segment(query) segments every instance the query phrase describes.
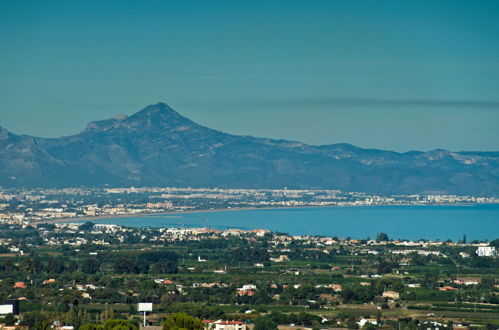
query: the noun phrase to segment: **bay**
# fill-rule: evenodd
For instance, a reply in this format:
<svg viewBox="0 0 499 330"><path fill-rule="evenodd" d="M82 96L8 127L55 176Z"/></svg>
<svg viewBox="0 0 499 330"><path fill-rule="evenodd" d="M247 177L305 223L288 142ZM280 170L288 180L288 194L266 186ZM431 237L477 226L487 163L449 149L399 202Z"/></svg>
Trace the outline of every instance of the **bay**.
<svg viewBox="0 0 499 330"><path fill-rule="evenodd" d="M451 206L393 206L347 207L291 208L244 210L235 210L220 212L214 211L116 218L94 220L94 222L116 224L132 227L175 227L179 228L206 227L217 229L237 228L247 230L260 228L278 232L283 232L295 235L320 235L332 237L349 237L358 239L369 238L375 238L377 233L385 232L393 239L407 239L450 240L457 241L466 235L468 241L475 240L491 240L499 237L499 204L479 204L475 205Z"/></svg>

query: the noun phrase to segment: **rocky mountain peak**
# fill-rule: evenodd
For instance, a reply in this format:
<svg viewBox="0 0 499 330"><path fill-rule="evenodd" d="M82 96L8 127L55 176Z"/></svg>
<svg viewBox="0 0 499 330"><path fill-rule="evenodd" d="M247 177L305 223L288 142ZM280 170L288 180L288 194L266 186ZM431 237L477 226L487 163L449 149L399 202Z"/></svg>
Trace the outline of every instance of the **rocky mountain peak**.
<svg viewBox="0 0 499 330"><path fill-rule="evenodd" d="M139 127L151 129L172 128L185 125L195 125L192 121L178 113L165 103L160 102L156 104L148 106L136 113L128 117L124 122L131 127Z"/></svg>
<svg viewBox="0 0 499 330"><path fill-rule="evenodd" d="M146 107L130 117L137 117L135 118L144 117L156 117L156 116L176 118L180 117L184 118L177 112L165 103L161 102L154 104Z"/></svg>
<svg viewBox="0 0 499 330"><path fill-rule="evenodd" d="M498 171L499 157L498 153L451 153L445 150L435 150L428 152L399 153L372 149L365 149L346 144L314 146L296 142L231 135L200 125L181 115L164 103L158 103L147 107L130 116L118 116L90 123L85 131L77 135L52 139L43 139L26 136L17 136L0 129L0 177L0 185L11 186L77 186L81 185L100 186L123 186L132 185L153 186L259 188L328 189L396 194L439 192L454 194L498 195L499 189Z"/></svg>
<svg viewBox="0 0 499 330"><path fill-rule="evenodd" d="M128 116L121 114L108 119L90 122L87 126L83 133L108 131L116 129L125 129L129 130L142 129L156 130L157 129L173 128L178 126L189 125L193 125L194 123L181 115L166 104L161 102L156 104L150 105L130 116Z"/></svg>

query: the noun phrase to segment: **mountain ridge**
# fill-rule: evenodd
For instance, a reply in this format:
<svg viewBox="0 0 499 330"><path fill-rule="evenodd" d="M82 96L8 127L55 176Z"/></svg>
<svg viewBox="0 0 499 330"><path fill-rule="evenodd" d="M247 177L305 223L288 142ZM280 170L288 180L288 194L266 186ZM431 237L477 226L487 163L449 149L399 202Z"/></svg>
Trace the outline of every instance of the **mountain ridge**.
<svg viewBox="0 0 499 330"><path fill-rule="evenodd" d="M150 105L130 116L118 115L107 119L90 122L84 130L76 134L58 138L43 138L14 134L0 127L0 185L8 187L118 186L140 185L242 188L270 188L335 189L389 194L406 193L437 193L491 195L499 195L499 152L456 152L440 149L425 152L417 151L400 152L361 148L347 143L314 146L296 141L233 135L200 125L182 115L164 103Z"/></svg>

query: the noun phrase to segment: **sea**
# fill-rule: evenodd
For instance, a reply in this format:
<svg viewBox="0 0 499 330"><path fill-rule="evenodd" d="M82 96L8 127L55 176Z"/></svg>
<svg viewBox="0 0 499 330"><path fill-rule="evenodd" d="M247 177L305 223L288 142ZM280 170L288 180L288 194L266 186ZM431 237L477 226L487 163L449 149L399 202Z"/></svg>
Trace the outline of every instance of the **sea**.
<svg viewBox="0 0 499 330"><path fill-rule="evenodd" d="M263 209L249 210L214 211L116 218L93 220L97 223L117 224L132 227L166 227L189 228L207 227L217 229L239 228L244 230L263 229L295 235L319 235L331 237L349 237L355 239L375 238L377 233L384 232L392 239L425 240L461 240L465 234L468 241L477 240L491 240L499 238L499 204L473 204L475 205L400 206L325 207Z"/></svg>

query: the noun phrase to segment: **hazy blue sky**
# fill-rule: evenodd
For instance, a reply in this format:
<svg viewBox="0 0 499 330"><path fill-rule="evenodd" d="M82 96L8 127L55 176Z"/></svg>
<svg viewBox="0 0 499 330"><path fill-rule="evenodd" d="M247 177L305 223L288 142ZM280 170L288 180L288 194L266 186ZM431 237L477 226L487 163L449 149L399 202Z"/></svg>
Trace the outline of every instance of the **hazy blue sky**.
<svg viewBox="0 0 499 330"><path fill-rule="evenodd" d="M366 147L400 150L444 148L454 150L499 150L499 1L245 1L8 1L0 0L0 125L16 133L50 137L78 133L89 121L107 118L119 113L132 114L149 104L164 101L184 115L202 124L231 133L290 139L316 144L347 142Z"/></svg>

